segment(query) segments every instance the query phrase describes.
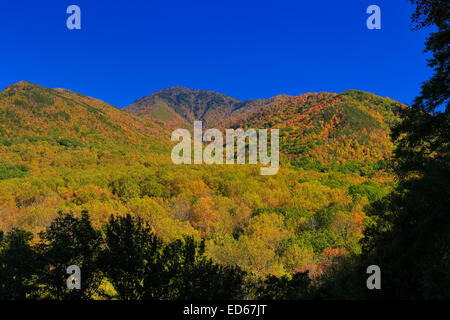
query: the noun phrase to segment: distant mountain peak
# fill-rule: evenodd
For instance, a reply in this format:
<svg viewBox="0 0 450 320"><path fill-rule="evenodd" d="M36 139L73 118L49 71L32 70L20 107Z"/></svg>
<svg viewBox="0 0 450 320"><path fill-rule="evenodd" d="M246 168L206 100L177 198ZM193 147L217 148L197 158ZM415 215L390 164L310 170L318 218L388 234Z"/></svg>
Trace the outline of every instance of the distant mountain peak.
<svg viewBox="0 0 450 320"><path fill-rule="evenodd" d="M208 123L212 123L217 120L229 115L242 104L242 101L228 96L224 94L208 90L193 89L177 86L165 88L137 100L131 105L124 108L124 110L133 114L144 118L155 119L162 121L179 123L181 121L193 122L195 120L202 120Z"/></svg>
<svg viewBox="0 0 450 320"><path fill-rule="evenodd" d="M35 88L40 87L40 86L31 82L23 80L22 80L8 86L5 90L8 89L23 89L27 87L30 88Z"/></svg>

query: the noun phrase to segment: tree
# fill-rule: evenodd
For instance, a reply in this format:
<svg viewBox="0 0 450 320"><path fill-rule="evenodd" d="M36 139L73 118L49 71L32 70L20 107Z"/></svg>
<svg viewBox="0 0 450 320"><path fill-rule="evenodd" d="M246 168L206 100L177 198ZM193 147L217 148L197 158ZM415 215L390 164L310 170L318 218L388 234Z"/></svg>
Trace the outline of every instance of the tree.
<svg viewBox="0 0 450 320"><path fill-rule="evenodd" d="M105 226L105 237L106 247L102 254L101 262L102 268L122 300L133 300L142 299L144 292L144 279L145 273L149 267L148 264L155 264L159 259L159 253L162 248L162 242L152 233L150 228L139 218L133 218L129 214L124 217L116 217L111 216L109 223Z"/></svg>
<svg viewBox="0 0 450 320"><path fill-rule="evenodd" d="M432 52L433 56L427 64L434 69L434 73L430 80L423 83L420 95L416 98L412 107L402 111L403 120L393 131L393 139L397 140L399 144L395 151L395 158L398 162L396 169L400 177L405 178L415 174L421 174L439 170L448 170L449 158L450 129L449 114L450 95L449 70L450 50L449 46L450 38L450 5L448 1L440 0L409 0L416 5L416 10L412 17L416 29L434 25L439 31L431 33L425 44L425 51Z"/></svg>
<svg viewBox="0 0 450 320"><path fill-rule="evenodd" d="M3 240L3 232L0 232L0 300L11 299L26 299L33 298L37 290L37 286L35 280L38 273L38 258L36 253L30 243L33 237L32 234L23 230L13 229Z"/></svg>
<svg viewBox="0 0 450 320"><path fill-rule="evenodd" d="M309 299L311 298L312 290L311 281L308 275L308 272L300 272L294 274L291 278L287 276L278 277L270 276L265 279L258 288L257 291L258 298L264 300L290 300Z"/></svg>
<svg viewBox="0 0 450 320"><path fill-rule="evenodd" d="M97 292L103 276L99 267L99 257L103 241L100 232L92 227L89 217L87 212L83 212L81 218L74 217L72 213L66 214L60 212L58 217L53 221L46 231L40 233L40 237L43 242L39 244L37 249L43 260L43 266L39 281L45 288L45 293L44 298L57 299L89 299ZM70 276L66 273L68 267L72 265L77 265L81 270L81 289L68 290L66 283L66 279Z"/></svg>
<svg viewBox="0 0 450 320"><path fill-rule="evenodd" d="M236 267L225 267L214 264L205 254L205 246L204 241L199 242L192 237L184 237L184 240L177 240L168 244L164 249L158 262L153 264L149 264L146 273L144 284L145 290L144 299L178 299L193 300L204 299L221 300L238 299L242 298L242 289L244 282L245 273Z"/></svg>
<svg viewBox="0 0 450 320"><path fill-rule="evenodd" d="M210 234L214 230L215 230L218 218L218 212L214 208L214 204L213 200L209 197L202 197L197 201L193 207L192 218L192 225L206 236Z"/></svg>
<svg viewBox="0 0 450 320"><path fill-rule="evenodd" d="M433 58L429 60L429 65L434 68L434 75L423 84L421 94L416 98L412 107L402 110L402 122L394 128L392 136L398 143L394 155L395 171L399 179L399 185L389 196L372 204L369 214L375 223L366 229L363 244L363 263L380 265L383 276L383 297L414 299L448 299L450 292L450 218L448 211L450 204L450 156L449 152L450 140L449 102L450 94L449 78L450 38L450 2L441 0L410 0L417 7L412 19L417 28L434 25L439 30L430 35L426 42L426 51L433 52Z"/></svg>

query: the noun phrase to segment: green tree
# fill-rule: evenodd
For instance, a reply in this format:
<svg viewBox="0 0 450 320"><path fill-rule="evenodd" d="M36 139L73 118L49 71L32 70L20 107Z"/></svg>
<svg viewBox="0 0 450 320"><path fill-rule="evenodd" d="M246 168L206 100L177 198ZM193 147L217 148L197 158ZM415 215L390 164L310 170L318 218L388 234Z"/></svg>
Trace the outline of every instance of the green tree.
<svg viewBox="0 0 450 320"><path fill-rule="evenodd" d="M270 276L266 278L258 288L257 291L258 298L264 300L290 300L309 299L311 298L312 290L311 281L308 275L308 272L300 272L294 274L292 278L285 276L280 277Z"/></svg>
<svg viewBox="0 0 450 320"><path fill-rule="evenodd" d="M120 299L127 300L133 300L142 299L144 292L144 276L149 264L155 265L162 248L162 241L153 234L148 226L139 218L134 218L129 215L122 217L116 217L111 216L109 223L105 226L105 237L106 247L102 254L102 268L114 287L118 294Z"/></svg>
<svg viewBox="0 0 450 320"><path fill-rule="evenodd" d="M38 257L30 243L33 237L31 233L18 229L14 229L4 237L2 232L0 232L0 300L11 299L27 299L35 297L37 289L36 279L39 268Z"/></svg>
<svg viewBox="0 0 450 320"><path fill-rule="evenodd" d="M45 290L44 298L55 299L90 299L97 291L103 277L99 267L99 257L102 248L103 240L99 231L93 228L89 219L87 212L83 212L81 218L74 217L72 213L66 214L61 213L51 224L45 232L40 233L40 237L43 241L38 247L39 252L43 260L44 265L40 279L40 283L44 286ZM68 290L66 281L69 276L66 272L68 267L72 265L77 265L81 270L81 289Z"/></svg>
<svg viewBox="0 0 450 320"><path fill-rule="evenodd" d="M450 163L449 144L450 135L449 106L450 88L449 84L450 30L449 24L450 12L450 5L449 1L433 0L410 0L417 7L412 19L416 27L435 26L438 30L430 35L426 42L426 51L432 52L433 58L429 60L429 65L434 68L434 75L423 84L421 94L416 98L412 107L402 111L402 122L394 128L392 137L397 141L397 147L394 154L395 168L399 181L398 187L387 197L374 203L369 211L373 224L366 230L363 245L365 264L378 264L382 269L383 289L383 297L414 299L445 299L450 297L450 218L448 211L450 204Z"/></svg>
<svg viewBox="0 0 450 320"><path fill-rule="evenodd" d="M199 242L191 237L186 237L182 240L177 240L167 245L162 252L159 263L151 265L147 270L144 283L146 290L144 298L149 299L178 299L193 300L204 299L221 300L238 299L242 298L242 290L244 283L245 273L236 267L225 267L214 264L205 254L205 250L204 241Z"/></svg>

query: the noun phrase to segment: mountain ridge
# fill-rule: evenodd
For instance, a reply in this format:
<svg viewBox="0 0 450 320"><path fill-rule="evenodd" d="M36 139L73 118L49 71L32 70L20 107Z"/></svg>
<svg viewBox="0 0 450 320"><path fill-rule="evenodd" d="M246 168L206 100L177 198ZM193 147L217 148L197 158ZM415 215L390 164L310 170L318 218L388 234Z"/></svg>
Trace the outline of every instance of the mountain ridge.
<svg viewBox="0 0 450 320"><path fill-rule="evenodd" d="M179 117L191 124L195 120L203 120L207 126L220 123L227 117L233 117L239 114L258 111L263 109L283 99L287 99L315 93L306 93L296 96L284 94L279 94L266 99L260 98L250 99L243 101L232 97L222 93L209 90L194 89L178 86L174 86L159 90L138 99L133 103L123 108L123 110L137 116L148 119L155 119L166 120L169 122L174 119L161 119L157 113L160 108L166 109L175 117ZM331 94L342 95L350 93L357 93L360 95L371 95L380 99L387 99L395 101L387 97L384 98L374 94L354 89L350 89L340 93L329 93ZM204 108L198 108L198 104L203 104ZM330 92L317 92L317 94L324 93Z"/></svg>
<svg viewBox="0 0 450 320"><path fill-rule="evenodd" d="M160 136L166 129L150 121L136 117L116 107L99 100L67 89L55 88L48 88L26 81L20 81L10 85L0 92L0 136L9 140L22 140L27 137L45 137L49 140L74 139L81 143L89 143L98 145L116 143L126 144L132 142L142 141L153 136Z"/></svg>
<svg viewBox="0 0 450 320"><path fill-rule="evenodd" d="M193 120L203 120L205 128L213 126L223 130L227 128L280 128L280 152L288 157L289 162L297 166L307 166L322 170L330 165L341 165L349 161L360 163L375 163L387 159L394 147L389 138L390 128L398 119L396 110L405 106L393 100L358 90L348 90L341 93L310 93L294 96L282 94L266 99L251 99L244 102L213 91L174 87L164 89L137 100L134 105L121 109L94 98L66 89L51 89L25 81L21 81L9 86L0 93L0 138L8 143L16 141L43 139L55 144L72 145L93 145L105 148L120 145L127 149L130 144L145 148L149 145L158 145L160 150L166 150L170 145L170 131L177 127L192 128Z"/></svg>

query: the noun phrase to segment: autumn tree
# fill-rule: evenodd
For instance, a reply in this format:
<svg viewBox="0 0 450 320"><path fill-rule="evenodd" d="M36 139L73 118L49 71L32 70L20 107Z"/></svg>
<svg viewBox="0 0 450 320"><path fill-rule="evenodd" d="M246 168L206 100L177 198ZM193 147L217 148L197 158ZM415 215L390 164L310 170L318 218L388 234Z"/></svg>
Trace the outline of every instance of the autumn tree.
<svg viewBox="0 0 450 320"><path fill-rule="evenodd" d="M205 235L207 235L215 229L218 217L218 213L215 209L213 200L209 197L202 197L194 204L192 212L192 216L191 220L194 227L199 230Z"/></svg>

